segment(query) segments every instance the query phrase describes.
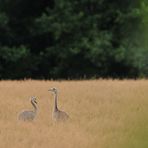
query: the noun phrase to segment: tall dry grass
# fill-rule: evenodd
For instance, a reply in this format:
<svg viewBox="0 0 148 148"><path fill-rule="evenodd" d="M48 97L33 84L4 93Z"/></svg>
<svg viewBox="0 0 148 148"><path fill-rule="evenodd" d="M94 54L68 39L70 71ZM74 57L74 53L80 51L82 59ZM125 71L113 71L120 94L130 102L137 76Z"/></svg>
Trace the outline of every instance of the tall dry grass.
<svg viewBox="0 0 148 148"><path fill-rule="evenodd" d="M1 81L0 84L0 148L73 148L140 148L147 148L148 146L147 138L148 134L148 80L125 80L121 81L117 80L104 80L82 81L36 81L28 80L26 81ZM71 118L70 121L63 123L56 123L51 120L51 115L53 107L53 95L47 91L49 88L54 86L59 89L59 108L67 112ZM36 120L30 123L17 121L17 114L23 109L31 109L32 107L29 101L29 96L37 96L38 101L39 111Z"/></svg>

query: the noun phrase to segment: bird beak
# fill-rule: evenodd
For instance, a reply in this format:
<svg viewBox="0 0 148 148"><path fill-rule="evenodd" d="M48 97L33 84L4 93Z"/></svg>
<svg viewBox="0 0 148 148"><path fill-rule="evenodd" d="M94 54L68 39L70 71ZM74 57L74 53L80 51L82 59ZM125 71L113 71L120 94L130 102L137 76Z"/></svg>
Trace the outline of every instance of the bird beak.
<svg viewBox="0 0 148 148"><path fill-rule="evenodd" d="M47 90L50 91L52 91L52 89Z"/></svg>

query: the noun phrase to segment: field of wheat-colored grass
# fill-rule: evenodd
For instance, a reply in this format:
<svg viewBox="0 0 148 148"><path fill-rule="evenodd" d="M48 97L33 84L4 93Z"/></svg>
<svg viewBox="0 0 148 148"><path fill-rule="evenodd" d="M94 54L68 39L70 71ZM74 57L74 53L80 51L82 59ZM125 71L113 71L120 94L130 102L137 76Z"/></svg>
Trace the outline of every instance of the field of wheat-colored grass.
<svg viewBox="0 0 148 148"><path fill-rule="evenodd" d="M0 148L120 148L148 148L148 139L147 141L148 133L148 80L102 80L80 81L43 81L28 80L24 81L1 81L0 84ZM59 88L59 109L66 111L70 117L70 121L63 123L56 123L52 121L51 116L53 108L53 95L46 90L53 86ZM21 122L17 120L17 116L20 111L26 109L32 109L32 107L29 100L30 96L37 96L37 98L39 109L37 117L33 122Z"/></svg>

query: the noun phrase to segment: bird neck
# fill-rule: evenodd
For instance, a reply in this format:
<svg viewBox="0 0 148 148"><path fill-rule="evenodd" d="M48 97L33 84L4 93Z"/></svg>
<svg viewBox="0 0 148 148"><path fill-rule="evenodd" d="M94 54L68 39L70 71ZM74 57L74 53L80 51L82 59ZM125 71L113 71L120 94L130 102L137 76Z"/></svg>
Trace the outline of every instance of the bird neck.
<svg viewBox="0 0 148 148"><path fill-rule="evenodd" d="M31 105L32 104L34 108L34 112L37 112L38 108L37 107L33 101L31 101Z"/></svg>
<svg viewBox="0 0 148 148"><path fill-rule="evenodd" d="M57 111L58 110L57 103L57 93L55 93L54 100L55 101L54 104L54 111Z"/></svg>

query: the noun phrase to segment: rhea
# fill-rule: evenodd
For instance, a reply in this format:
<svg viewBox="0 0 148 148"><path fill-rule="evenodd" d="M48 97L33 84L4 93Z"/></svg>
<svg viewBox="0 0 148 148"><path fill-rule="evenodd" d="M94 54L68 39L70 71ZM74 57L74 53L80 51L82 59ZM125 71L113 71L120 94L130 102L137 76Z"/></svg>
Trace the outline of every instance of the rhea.
<svg viewBox="0 0 148 148"><path fill-rule="evenodd" d="M52 88L47 91L49 91L53 92L54 96L54 106L53 110L52 117L53 120L58 122L59 121L66 121L69 117L67 113L63 111L59 110L57 104L58 98L57 94L58 92L56 88Z"/></svg>
<svg viewBox="0 0 148 148"><path fill-rule="evenodd" d="M19 114L18 119L24 121L33 121L37 114L38 109L37 104L36 97L31 97L31 103L34 109L35 110L27 110L23 111Z"/></svg>

